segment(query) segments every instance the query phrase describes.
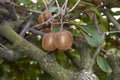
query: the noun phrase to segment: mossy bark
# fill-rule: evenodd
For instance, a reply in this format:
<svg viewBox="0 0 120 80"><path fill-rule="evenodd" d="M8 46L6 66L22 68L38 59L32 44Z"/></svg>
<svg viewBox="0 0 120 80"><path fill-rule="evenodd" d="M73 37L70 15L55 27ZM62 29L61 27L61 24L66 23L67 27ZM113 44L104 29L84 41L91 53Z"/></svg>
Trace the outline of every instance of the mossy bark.
<svg viewBox="0 0 120 80"><path fill-rule="evenodd" d="M115 53L108 55L107 56L107 60L113 71L112 70L111 76L113 79L114 80L120 80L120 61L119 63L120 57L118 56L120 53L120 51L118 54L116 53L117 51Z"/></svg>

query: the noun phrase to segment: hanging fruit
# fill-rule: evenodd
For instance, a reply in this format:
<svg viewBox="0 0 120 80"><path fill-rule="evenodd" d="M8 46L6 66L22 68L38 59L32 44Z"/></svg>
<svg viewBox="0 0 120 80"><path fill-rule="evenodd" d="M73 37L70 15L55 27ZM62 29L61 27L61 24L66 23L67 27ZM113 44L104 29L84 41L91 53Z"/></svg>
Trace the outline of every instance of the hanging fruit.
<svg viewBox="0 0 120 80"><path fill-rule="evenodd" d="M68 31L67 30L63 30L61 31L56 33L55 36L55 43L54 41L56 48L58 48L60 50L65 51L71 48L73 40L72 34Z"/></svg>
<svg viewBox="0 0 120 80"><path fill-rule="evenodd" d="M38 22L41 23L46 21L52 16L48 10L44 10L38 17Z"/></svg>
<svg viewBox="0 0 120 80"><path fill-rule="evenodd" d="M38 17L38 22L41 23L46 21L52 16L50 12L48 10L44 10ZM42 29L46 34L46 32L50 32L51 23L50 25L50 23L47 25L43 25L45 26L41 28L41 27L42 26L35 28L39 30Z"/></svg>
<svg viewBox="0 0 120 80"><path fill-rule="evenodd" d="M54 42L55 34L56 33L50 32L48 33L47 33L43 36L42 41L42 48L47 51L52 51L56 49Z"/></svg>
<svg viewBox="0 0 120 80"><path fill-rule="evenodd" d="M52 16L48 10L44 10L43 13L44 20L46 21Z"/></svg>
<svg viewBox="0 0 120 80"><path fill-rule="evenodd" d="M41 23L45 21L44 18L42 14L41 13L38 17L38 22Z"/></svg>

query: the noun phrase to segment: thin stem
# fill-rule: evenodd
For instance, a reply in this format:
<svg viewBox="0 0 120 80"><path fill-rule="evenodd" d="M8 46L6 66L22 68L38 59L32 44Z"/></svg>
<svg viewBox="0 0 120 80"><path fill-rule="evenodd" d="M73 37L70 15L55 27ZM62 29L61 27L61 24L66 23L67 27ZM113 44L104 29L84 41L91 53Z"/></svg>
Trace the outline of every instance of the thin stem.
<svg viewBox="0 0 120 80"><path fill-rule="evenodd" d="M55 2L55 0L52 0L48 5L48 9L49 7L50 9L51 5L52 7Z"/></svg>
<svg viewBox="0 0 120 80"><path fill-rule="evenodd" d="M36 30L37 29L29 29L29 31L31 31L36 34L38 35L42 35L43 37L44 33L44 32Z"/></svg>
<svg viewBox="0 0 120 80"><path fill-rule="evenodd" d="M59 10L60 13L61 11L60 23L61 21L61 27L60 31L63 30L63 15L65 15L67 7L68 0L65 0L65 2L62 6L61 9L58 2L58 0L55 0L58 8Z"/></svg>
<svg viewBox="0 0 120 80"><path fill-rule="evenodd" d="M61 23L61 27L60 31L64 30L63 29L63 16L61 14L61 20L60 18Z"/></svg>
<svg viewBox="0 0 120 80"><path fill-rule="evenodd" d="M97 18L95 13L93 17L94 25L95 27L98 32L100 33L100 29L99 28Z"/></svg>
<svg viewBox="0 0 120 80"><path fill-rule="evenodd" d="M30 18L26 24L23 29L20 33L20 35L24 37L26 33L33 23L32 18L33 20L33 15L31 15Z"/></svg>
<svg viewBox="0 0 120 80"><path fill-rule="evenodd" d="M101 45L99 45L96 49L92 58L94 59L92 60L95 60L101 49ZM102 39L103 41L105 37L105 33L102 33L101 35Z"/></svg>
<svg viewBox="0 0 120 80"><path fill-rule="evenodd" d="M57 17L62 13L60 12L59 12L53 16L46 21L47 22L43 22L40 24L38 24L30 28L43 28L45 26L43 25L48 25L51 21L53 19Z"/></svg>
<svg viewBox="0 0 120 80"><path fill-rule="evenodd" d="M93 56L93 60L95 60L101 49L101 45L99 45L96 49Z"/></svg>
<svg viewBox="0 0 120 80"><path fill-rule="evenodd" d="M67 8L68 0L66 0L65 3L65 9L64 7L65 11Z"/></svg>
<svg viewBox="0 0 120 80"><path fill-rule="evenodd" d="M46 10L49 10L47 4L45 0L43 0L43 2L45 6Z"/></svg>
<svg viewBox="0 0 120 80"><path fill-rule="evenodd" d="M0 42L0 46L4 48L6 50L8 50L7 47L6 47L2 44Z"/></svg>
<svg viewBox="0 0 120 80"><path fill-rule="evenodd" d="M65 0L65 2L62 7L61 10L62 8L63 10L62 16L63 14L64 16L67 10L67 6L68 0ZM65 9L63 9L63 8L64 8Z"/></svg>
<svg viewBox="0 0 120 80"><path fill-rule="evenodd" d="M103 32L106 34L118 33L120 33L120 31L112 31L108 32Z"/></svg>
<svg viewBox="0 0 120 80"><path fill-rule="evenodd" d="M17 14L16 16L16 11L12 4L8 1L9 2L5 2L5 8L9 11L11 18L15 21L19 20L18 19Z"/></svg>
<svg viewBox="0 0 120 80"><path fill-rule="evenodd" d="M60 10L60 4L59 6L58 0L55 0L58 8L60 12L61 8Z"/></svg>
<svg viewBox="0 0 120 80"><path fill-rule="evenodd" d="M77 0L76 4L67 12L70 12L74 10L81 0Z"/></svg>
<svg viewBox="0 0 120 80"><path fill-rule="evenodd" d="M116 20L108 11L108 9L104 9L103 7L103 11L104 13L107 17L114 25L116 29L120 31L120 25Z"/></svg>

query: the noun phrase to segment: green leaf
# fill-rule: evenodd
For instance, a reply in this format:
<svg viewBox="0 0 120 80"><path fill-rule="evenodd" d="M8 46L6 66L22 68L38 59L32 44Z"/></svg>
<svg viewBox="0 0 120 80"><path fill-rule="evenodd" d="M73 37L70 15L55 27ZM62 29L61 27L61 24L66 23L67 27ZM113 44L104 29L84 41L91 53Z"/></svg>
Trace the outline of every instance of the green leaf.
<svg viewBox="0 0 120 80"><path fill-rule="evenodd" d="M88 2L82 1L80 3L85 5L88 6L94 6L94 5Z"/></svg>
<svg viewBox="0 0 120 80"><path fill-rule="evenodd" d="M52 7L48 10L51 12L57 12L58 8L56 7Z"/></svg>
<svg viewBox="0 0 120 80"><path fill-rule="evenodd" d="M31 12L39 13L38 14L42 13L36 5L35 8L34 6L31 10L30 8Z"/></svg>
<svg viewBox="0 0 120 80"><path fill-rule="evenodd" d="M105 72L111 73L112 71L111 67L109 65L105 59L103 57L99 56L97 58L97 63L101 69Z"/></svg>
<svg viewBox="0 0 120 80"><path fill-rule="evenodd" d="M95 28L89 25L90 26L81 26L82 32L89 45L93 47L97 47L98 45L102 44L102 39L100 35L96 30Z"/></svg>
<svg viewBox="0 0 120 80"><path fill-rule="evenodd" d="M31 1L28 0L18 0L19 3L27 4Z"/></svg>
<svg viewBox="0 0 120 80"><path fill-rule="evenodd" d="M92 12L96 13L100 18L102 18L101 14L98 10L97 8L93 7L90 8L94 11Z"/></svg>
<svg viewBox="0 0 120 80"><path fill-rule="evenodd" d="M52 26L52 32L56 32L55 33L60 31L60 27L58 27Z"/></svg>

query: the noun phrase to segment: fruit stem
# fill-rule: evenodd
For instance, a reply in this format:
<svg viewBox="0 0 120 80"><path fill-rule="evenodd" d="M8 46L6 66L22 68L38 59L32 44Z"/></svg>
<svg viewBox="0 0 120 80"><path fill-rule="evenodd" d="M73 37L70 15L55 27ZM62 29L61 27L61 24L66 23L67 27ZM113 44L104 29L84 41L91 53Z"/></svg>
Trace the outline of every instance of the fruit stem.
<svg viewBox="0 0 120 80"><path fill-rule="evenodd" d="M63 16L61 14L61 20L60 18L61 23L61 27L60 31L64 30L63 29Z"/></svg>

